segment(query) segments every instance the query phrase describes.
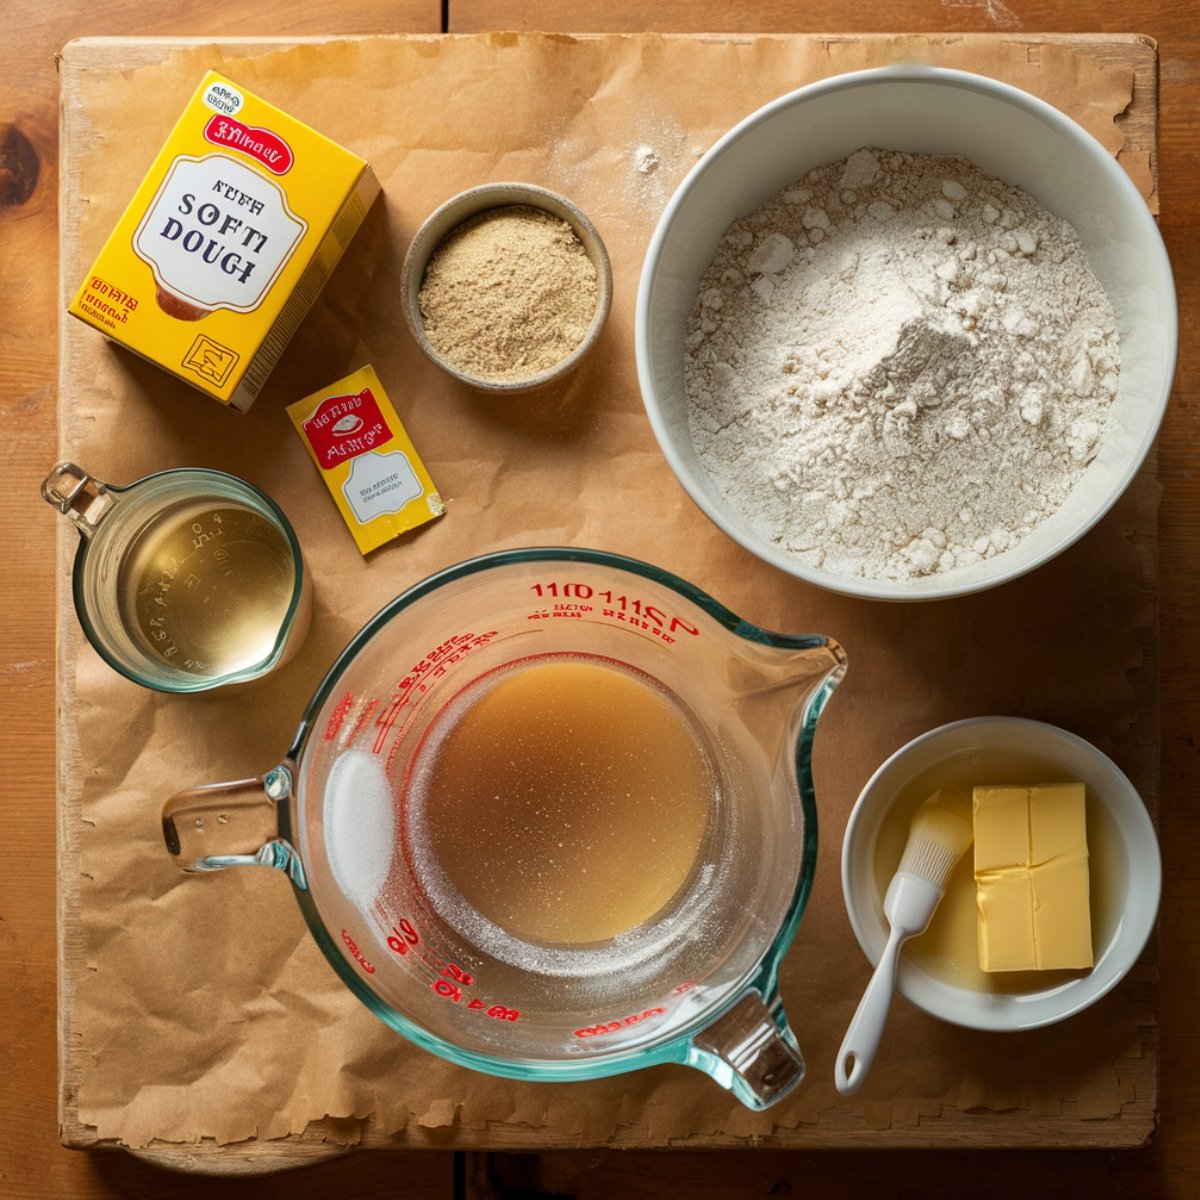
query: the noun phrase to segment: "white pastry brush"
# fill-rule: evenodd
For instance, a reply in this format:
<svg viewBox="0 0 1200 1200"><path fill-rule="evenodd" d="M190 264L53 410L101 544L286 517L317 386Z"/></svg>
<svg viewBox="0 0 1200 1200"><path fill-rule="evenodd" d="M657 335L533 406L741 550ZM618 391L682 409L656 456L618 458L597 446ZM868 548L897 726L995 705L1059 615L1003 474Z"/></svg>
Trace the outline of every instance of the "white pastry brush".
<svg viewBox="0 0 1200 1200"><path fill-rule="evenodd" d="M926 930L943 895L949 877L973 838L972 822L938 804L938 793L921 805L911 823L907 844L896 875L891 879L882 908L890 926L890 934L875 971L847 1031L837 1057L835 1079L838 1092L846 1097L855 1093L867 1075L879 1045L895 987L900 953L904 941Z"/></svg>

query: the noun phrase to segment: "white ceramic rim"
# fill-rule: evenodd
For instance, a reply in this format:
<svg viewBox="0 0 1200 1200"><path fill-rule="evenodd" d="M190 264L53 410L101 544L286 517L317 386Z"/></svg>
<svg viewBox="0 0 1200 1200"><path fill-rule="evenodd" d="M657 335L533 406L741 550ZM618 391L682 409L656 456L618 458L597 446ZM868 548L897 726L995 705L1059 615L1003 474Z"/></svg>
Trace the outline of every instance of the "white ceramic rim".
<svg viewBox="0 0 1200 1200"><path fill-rule="evenodd" d="M855 936L872 967L877 964L886 936L882 911L868 916L859 910L852 878L872 846L862 844L861 824L878 788L916 749L978 727L1007 728L1017 735L1032 729L1085 755L1112 784L1097 800L1105 804L1125 838L1130 880L1136 881L1138 903L1126 905L1112 937L1089 974L1040 992L1014 995L992 995L954 986L935 977L904 957L901 961L896 990L921 1010L953 1024L988 1031L1028 1030L1056 1023L1081 1012L1112 990L1135 964L1155 928L1162 887L1161 858L1154 826L1139 793L1118 766L1093 744L1062 728L1027 718L988 716L956 721L928 731L896 750L874 773L864 787L852 811L843 840L841 874L844 901Z"/></svg>
<svg viewBox="0 0 1200 1200"><path fill-rule="evenodd" d="M1160 428L1172 390L1178 351L1178 307L1170 262L1155 221L1138 189L1117 161L1089 132L1056 108L1025 91L987 77L954 69L909 65L894 65L838 75L797 89L756 110L723 135L694 165L668 202L649 242L640 278L635 311L635 349L639 386L647 415L657 441L680 485L711 521L745 549L779 569L806 582L840 594L883 601L904 602L936 600L988 590L1026 574L1056 557L1090 531L1116 504L1142 466ZM678 211L720 154L749 130L775 116L779 111L825 93L896 81L956 86L990 95L1038 117L1097 161L1117 192L1141 214L1157 236L1153 241L1159 268L1172 285L1163 316L1170 356L1162 394L1154 400L1154 413L1143 438L1109 495L1083 522L1037 556L998 571L994 576L906 594L898 585L832 574L808 567L737 524L714 506L677 450L659 404L649 366L650 348L648 336L651 286L670 227Z"/></svg>

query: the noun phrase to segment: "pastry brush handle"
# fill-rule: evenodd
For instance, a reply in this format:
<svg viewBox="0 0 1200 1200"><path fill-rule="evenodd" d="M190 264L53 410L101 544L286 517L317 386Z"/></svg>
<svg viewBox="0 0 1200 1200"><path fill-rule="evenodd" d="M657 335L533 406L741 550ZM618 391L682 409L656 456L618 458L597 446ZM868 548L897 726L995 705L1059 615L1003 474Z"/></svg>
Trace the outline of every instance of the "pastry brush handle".
<svg viewBox="0 0 1200 1200"><path fill-rule="evenodd" d="M862 1084L872 1064L882 1036L896 983L899 957L902 945L909 934L893 927L874 973L851 1021L839 1050L835 1067L835 1080L838 1092L843 1096L853 1095Z"/></svg>

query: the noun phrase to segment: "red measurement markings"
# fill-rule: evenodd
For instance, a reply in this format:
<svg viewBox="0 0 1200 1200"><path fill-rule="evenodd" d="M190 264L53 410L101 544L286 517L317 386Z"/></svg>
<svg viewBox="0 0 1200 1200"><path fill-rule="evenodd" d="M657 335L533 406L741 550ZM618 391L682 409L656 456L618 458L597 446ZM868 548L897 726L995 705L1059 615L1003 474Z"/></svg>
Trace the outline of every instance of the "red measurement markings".
<svg viewBox="0 0 1200 1200"><path fill-rule="evenodd" d="M469 988L474 982L474 977L454 963L448 963L443 970L443 977L434 981L431 986L436 994L456 1004L461 1003L464 998L464 988ZM514 1023L519 1020L520 1011L501 1004L490 1004L485 1000L473 996L466 1004L468 1010L482 1012L488 1017L495 1020L503 1020Z"/></svg>
<svg viewBox="0 0 1200 1200"><path fill-rule="evenodd" d="M403 703L403 699L394 699L382 711L376 721L376 726L379 731L372 749L373 753L377 755L381 753L386 739L392 728L401 708Z"/></svg>
<svg viewBox="0 0 1200 1200"><path fill-rule="evenodd" d="M586 600L595 598L606 606L600 611L603 617L620 621L653 633L670 642L674 641L673 635L682 632L692 636L700 636L699 628L683 619L637 597L616 593L609 589L595 589L586 583L551 581L531 585L531 590L539 598Z"/></svg>
<svg viewBox="0 0 1200 1200"><path fill-rule="evenodd" d="M543 597L585 600L593 598L596 594L595 590L589 584L552 581L547 583L536 583L531 586L531 590L539 597Z"/></svg>
<svg viewBox="0 0 1200 1200"><path fill-rule="evenodd" d="M465 986L471 986L474 982L474 977L455 964L449 962L443 969L443 975L455 980Z"/></svg>
<svg viewBox="0 0 1200 1200"><path fill-rule="evenodd" d="M420 938L412 924L406 919L401 919L397 925L392 926L391 934L386 938L387 944L392 951L403 957L408 954L410 948L419 944Z"/></svg>
<svg viewBox="0 0 1200 1200"><path fill-rule="evenodd" d="M487 644L497 635L497 631L490 631L482 634L464 633L449 639L427 653L420 661L413 665L395 687L387 705L380 713L375 723L378 731L373 749L374 754L382 753L386 740L403 708L423 695L432 681L441 677L449 667L473 651Z"/></svg>
<svg viewBox="0 0 1200 1200"><path fill-rule="evenodd" d="M341 698L329 718L323 736L323 741L331 741L335 738L354 703L354 696L352 692L347 692Z"/></svg>
<svg viewBox="0 0 1200 1200"><path fill-rule="evenodd" d="M589 1038L615 1032L634 1025L650 1017L664 1014L666 1010L662 1007L654 1007L639 1013L632 1014L621 1019L578 1029L574 1031L574 1037L582 1039Z"/></svg>
<svg viewBox="0 0 1200 1200"><path fill-rule="evenodd" d="M343 745L352 743L366 727L378 707L380 702L377 698L373 698L363 706L352 727L343 739Z"/></svg>
<svg viewBox="0 0 1200 1200"><path fill-rule="evenodd" d="M677 639L670 634L665 632L661 626L644 619L613 609L606 608L602 610L602 616L650 633L667 644L674 645Z"/></svg>
<svg viewBox="0 0 1200 1200"><path fill-rule="evenodd" d="M376 970L373 964L367 960L348 931L344 927L341 933L342 939L350 951L352 955L366 973L370 974L374 974Z"/></svg>
<svg viewBox="0 0 1200 1200"><path fill-rule="evenodd" d="M432 985L433 990L439 995L449 999L456 1003L460 1001L462 997L462 989L443 978L435 981Z"/></svg>
<svg viewBox="0 0 1200 1200"><path fill-rule="evenodd" d="M395 766L395 761L404 740L399 737L393 740L385 761L384 771L392 779Z"/></svg>
<svg viewBox="0 0 1200 1200"><path fill-rule="evenodd" d="M488 1018L516 1023L520 1017L519 1011L500 1004L488 1005L486 1001L478 998L472 998L467 1005L468 1010L482 1011ZM459 1003L463 998L462 988L452 983L447 979L439 979L433 983L432 988L437 994L455 1003Z"/></svg>
<svg viewBox="0 0 1200 1200"><path fill-rule="evenodd" d="M387 739L399 715L401 710L411 697L406 695L400 699L394 700L381 712L375 723L378 731L372 751L376 756L382 752ZM419 690L423 693L425 689L423 685Z"/></svg>
<svg viewBox="0 0 1200 1200"><path fill-rule="evenodd" d="M487 1008L486 1015L490 1018L498 1020L505 1020L511 1023L514 1023L519 1020L520 1014L518 1010L510 1009L503 1005L494 1005Z"/></svg>
<svg viewBox="0 0 1200 1200"><path fill-rule="evenodd" d="M594 605L564 604L555 604L553 612L544 608L527 614L526 620L574 619L584 619L586 613L594 611Z"/></svg>
<svg viewBox="0 0 1200 1200"><path fill-rule="evenodd" d="M475 982L474 976L456 963L448 962L441 966L441 977L433 981L431 987L436 994L456 1004L464 1000L464 989L472 987ZM386 940L388 947L401 958L407 956L412 949L421 944L421 938L414 926L407 918L402 918L391 926L391 932ZM468 999L466 1006L471 1011L482 1011L492 1019L516 1022L520 1016L519 1011L500 1004L490 1004L476 997ZM361 959L355 946L353 951L369 972L374 974L374 968ZM426 963L430 961L428 953L424 951ZM349 937L343 930L343 938Z"/></svg>

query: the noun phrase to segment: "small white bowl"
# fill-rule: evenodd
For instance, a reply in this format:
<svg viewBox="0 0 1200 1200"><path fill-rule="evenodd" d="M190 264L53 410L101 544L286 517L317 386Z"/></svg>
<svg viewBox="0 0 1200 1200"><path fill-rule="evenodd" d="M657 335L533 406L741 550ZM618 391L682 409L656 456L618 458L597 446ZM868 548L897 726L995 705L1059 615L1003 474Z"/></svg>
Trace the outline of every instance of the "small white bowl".
<svg viewBox="0 0 1200 1200"><path fill-rule="evenodd" d="M870 778L851 813L842 848L842 887L848 914L857 939L871 964L877 963L888 935L875 863L877 838L891 805L925 775L934 774L938 785L998 782L1006 780L978 778L979 765L1009 755L1055 769L1060 776L1085 783L1089 800L1103 807L1115 834L1106 885L1118 891L1106 906L1113 914L1111 929L1093 928L1095 964L1090 973L1034 991L1012 994L988 993L952 985L902 955L897 991L929 1014L965 1027L999 1031L1026 1030L1058 1022L1085 1009L1116 986L1137 960L1154 928L1161 892L1161 860L1154 828L1141 797L1121 770L1093 745L1075 735L1048 724L1020 718L984 717L947 724L920 736L896 751Z"/></svg>
<svg viewBox="0 0 1200 1200"><path fill-rule="evenodd" d="M879 600L926 600L977 592L1024 574L1059 554L1097 523L1130 484L1154 441L1169 397L1177 352L1178 320L1173 277L1161 236L1142 196L1109 152L1077 123L1033 95L985 77L953 70L905 65L845 74L800 89L763 106L729 131L698 161L668 203L648 247L640 282L635 322L638 377L647 414L661 449L684 489L712 522L752 553L795 577L837 592ZM1122 361L1118 394L1098 454L1060 509L1013 547L977 565L904 581L855 577L810 567L757 532L724 496L699 460L690 434L685 379L685 333L700 282L730 224L815 168L838 160L864 147L933 155L958 155L1025 192L1074 226L1116 313Z"/></svg>
<svg viewBox="0 0 1200 1200"><path fill-rule="evenodd" d="M599 232L587 216L567 198L537 185L514 182L482 184L452 196L427 217L412 240L402 267L401 301L404 315L412 335L429 358L450 375L484 392L500 396L528 392L560 381L576 368L597 341L611 307L612 277L609 256ZM430 258L448 234L460 225L483 212L511 206L527 206L548 212L572 225L598 275L596 308L582 341L569 354L548 369L527 377L501 380L483 378L462 370L442 356L427 339L419 302L419 294Z"/></svg>

